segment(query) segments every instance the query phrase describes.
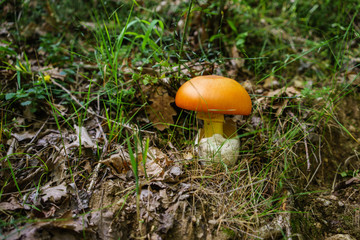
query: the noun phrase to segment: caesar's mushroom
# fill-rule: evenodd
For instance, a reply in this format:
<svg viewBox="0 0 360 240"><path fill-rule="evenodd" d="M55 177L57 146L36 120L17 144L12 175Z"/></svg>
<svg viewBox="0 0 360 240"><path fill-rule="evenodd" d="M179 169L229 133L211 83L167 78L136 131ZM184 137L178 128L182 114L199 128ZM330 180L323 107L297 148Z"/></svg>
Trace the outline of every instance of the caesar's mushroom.
<svg viewBox="0 0 360 240"><path fill-rule="evenodd" d="M197 118L204 120L204 139L199 133L200 139L198 146L198 151L202 163L213 162L222 162L231 167L235 164L239 154L240 140L236 136L236 127L230 135L224 136L224 114L241 115L248 115L251 113L252 105L250 97L246 90L237 82L232 79L220 76L211 75L196 77L188 81L180 87L176 95L175 100L176 105L184 109L197 111ZM233 134L233 138L225 139L231 135Z"/></svg>
<svg viewBox="0 0 360 240"><path fill-rule="evenodd" d="M224 114L241 115L248 115L251 113L252 105L250 97L246 90L237 82L232 79L215 75L207 75L203 76L199 76L191 79L181 86L177 92L175 99L175 102L177 106L184 109L196 111L197 113L197 118L204 120L204 130L205 138L211 137L215 134L219 134L223 137L223 132Z"/></svg>

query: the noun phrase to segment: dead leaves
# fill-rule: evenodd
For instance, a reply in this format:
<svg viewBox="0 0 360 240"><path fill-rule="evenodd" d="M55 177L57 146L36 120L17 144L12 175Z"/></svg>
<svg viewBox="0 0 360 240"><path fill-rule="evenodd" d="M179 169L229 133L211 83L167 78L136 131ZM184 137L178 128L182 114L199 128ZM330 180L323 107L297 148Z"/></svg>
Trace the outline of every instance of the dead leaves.
<svg viewBox="0 0 360 240"><path fill-rule="evenodd" d="M70 144L66 145L65 149L70 149L70 148L83 146L86 148L91 148L96 149L97 146L96 145L93 141L93 140L89 135L87 130L85 127L81 126L74 125L74 126L76 133L76 138L78 139Z"/></svg>
<svg viewBox="0 0 360 240"><path fill-rule="evenodd" d="M41 188L40 188L24 194L22 199L18 199L14 197L10 197L8 201L0 203L0 208L3 213L8 212L6 213L22 210L27 210L27 214L28 218L36 217L38 221L31 223L25 223L25 225L21 226L7 233L7 239L44 239L45 235L51 233L60 237L63 230L69 231L70 236L77 236L81 231L86 231L86 222L81 218L73 218L73 212L64 210L64 206L74 194L71 188L64 181L60 184L50 182ZM53 218L54 217L58 217L58 221L41 221L41 219Z"/></svg>
<svg viewBox="0 0 360 240"><path fill-rule="evenodd" d="M19 202L15 197L11 197L10 196L9 201L5 202L0 202L0 211L3 212L14 211L24 209L24 206L21 204Z"/></svg>
<svg viewBox="0 0 360 240"><path fill-rule="evenodd" d="M171 105L174 101L175 101L173 97L169 96L167 90L161 87L157 87L151 94L148 100L152 102L147 109L149 119L153 124L154 127L161 131L165 130L165 129L170 127L171 124L174 124L173 119L173 118L176 114L176 112Z"/></svg>
<svg viewBox="0 0 360 240"><path fill-rule="evenodd" d="M140 177L144 177L146 172L146 176L150 179L165 180L171 181L179 177L182 173L181 169L177 166L173 166L173 161L164 153L159 149L151 145L148 150L146 159L145 166L143 165L142 154L140 153L137 154L138 166L138 173ZM130 158L129 154L122 146L118 146L118 150L108 158L107 158L100 162L111 168L112 169L112 173L117 176L121 177L121 174L127 174L131 167Z"/></svg>
<svg viewBox="0 0 360 240"><path fill-rule="evenodd" d="M87 236L87 239L96 239L95 236L90 234L92 231L88 229L88 221L86 217L79 217L73 218L71 211L68 211L62 215L59 220L55 221L37 222L31 223L27 223L23 226L13 230L13 231L6 235L6 239L10 240L25 239L29 240L46 239L64 239L70 239L68 240L77 239L82 239L82 237Z"/></svg>
<svg viewBox="0 0 360 240"><path fill-rule="evenodd" d="M62 184L51 187L48 185L47 185L42 188L41 199L44 202L51 202L56 204L57 203L61 202L62 199L66 198L68 194L66 184L63 182Z"/></svg>
<svg viewBox="0 0 360 240"><path fill-rule="evenodd" d="M290 100L294 101L298 101L301 96L301 92L297 88L293 86L287 86L279 88L280 84L274 76L269 76L271 77L266 78L263 85L263 89L258 90L262 92L264 91L263 96L258 98L253 102L257 105L262 109L269 107L276 110L275 115L277 117L281 115L283 111L287 106Z"/></svg>
<svg viewBox="0 0 360 240"><path fill-rule="evenodd" d="M108 158L101 161L100 162L111 168L114 175L118 174L125 173L130 170L130 165L131 167L130 161L130 157L128 153L124 150L122 146L119 146L117 151L118 152L112 155Z"/></svg>

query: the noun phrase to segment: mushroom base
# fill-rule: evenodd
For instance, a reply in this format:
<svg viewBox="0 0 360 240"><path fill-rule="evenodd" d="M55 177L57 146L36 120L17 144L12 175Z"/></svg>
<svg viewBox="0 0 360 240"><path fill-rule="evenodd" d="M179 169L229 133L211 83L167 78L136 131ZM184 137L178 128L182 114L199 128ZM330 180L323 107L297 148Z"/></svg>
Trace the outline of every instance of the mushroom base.
<svg viewBox="0 0 360 240"><path fill-rule="evenodd" d="M199 152L200 162L207 164L212 163L221 162L225 163L229 168L235 165L239 155L240 142L239 138L235 138L227 139L219 134L214 134L212 137L202 138L199 143L199 149L198 147Z"/></svg>

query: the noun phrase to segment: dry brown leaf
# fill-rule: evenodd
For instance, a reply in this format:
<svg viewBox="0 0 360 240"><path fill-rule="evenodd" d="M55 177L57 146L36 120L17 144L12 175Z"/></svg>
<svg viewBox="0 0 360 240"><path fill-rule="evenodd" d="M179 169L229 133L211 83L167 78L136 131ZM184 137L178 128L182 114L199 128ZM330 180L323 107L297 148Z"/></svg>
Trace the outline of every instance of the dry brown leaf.
<svg viewBox="0 0 360 240"><path fill-rule="evenodd" d="M1 202L0 205L0 210L3 211L12 211L21 209L25 208L18 202L18 200L13 197L11 197L9 202Z"/></svg>
<svg viewBox="0 0 360 240"><path fill-rule="evenodd" d="M173 120L173 116L175 116L176 112L170 104L174 102L174 98L169 96L167 92L164 88L160 87L159 87L151 94L149 99L152 103L147 109L149 119L153 124L154 127L161 131L167 128L169 128L169 124L174 124Z"/></svg>
<svg viewBox="0 0 360 240"><path fill-rule="evenodd" d="M110 158L108 158L100 162L112 169L114 175L115 174L126 173L129 169L130 171L130 161L129 163L130 158L129 157L125 157L122 152L110 156Z"/></svg>
<svg viewBox="0 0 360 240"><path fill-rule="evenodd" d="M45 71L43 73L43 75L49 75L53 78L54 78L64 81L64 80L66 76L66 74L62 71L63 70L56 67L57 68L53 68L51 65L46 68L41 70Z"/></svg>
<svg viewBox="0 0 360 240"><path fill-rule="evenodd" d="M289 101L289 99L285 99L285 101L284 101L279 104L275 104L271 107L274 109L278 109L277 110L275 114L276 117L280 116L283 111L286 107Z"/></svg>
<svg viewBox="0 0 360 240"><path fill-rule="evenodd" d="M263 86L265 88L277 88L275 87L279 86L279 82L277 80L274 76L269 76L269 77L265 79Z"/></svg>
<svg viewBox="0 0 360 240"><path fill-rule="evenodd" d="M185 152L182 154L183 159L186 160L192 160L194 157L193 153L189 151Z"/></svg>
<svg viewBox="0 0 360 240"><path fill-rule="evenodd" d="M148 177L158 177L164 174L164 170L156 161L152 160L148 160L145 165L146 171ZM144 176L145 172L144 173L144 168L142 164L139 164L139 174L142 176Z"/></svg>
<svg viewBox="0 0 360 240"><path fill-rule="evenodd" d="M54 186L55 187L46 186L42 188L42 195L41 199L43 202L47 202L49 201L55 203L57 203L61 201L61 199L66 198L68 195L67 188L65 183L60 184L62 185Z"/></svg>
<svg viewBox="0 0 360 240"><path fill-rule="evenodd" d="M169 229L173 227L175 220L175 214L170 213L166 212L163 214L161 214L161 218L160 220L161 224L158 229L158 231L163 233L167 233Z"/></svg>
<svg viewBox="0 0 360 240"><path fill-rule="evenodd" d="M72 148L77 147L79 147L81 142L81 146L83 146L86 148L91 148L96 149L97 147L97 146L89 135L87 129L83 126L80 127L76 125L74 125L74 127L76 131L76 137L77 139L73 142L65 146L65 150L67 151ZM81 140L80 138L81 136Z"/></svg>
<svg viewBox="0 0 360 240"><path fill-rule="evenodd" d="M183 172L180 166L173 166L165 172L163 176L163 180L167 182L179 182L179 179Z"/></svg>
<svg viewBox="0 0 360 240"><path fill-rule="evenodd" d="M159 149L155 147L150 147L148 151L149 157L149 158L153 160L157 163L162 167L166 167L171 165L172 164L172 160L164 153Z"/></svg>
<svg viewBox="0 0 360 240"><path fill-rule="evenodd" d="M296 75L293 79L294 87L298 89L311 88L312 88L313 84L313 80L311 78L299 75Z"/></svg>
<svg viewBox="0 0 360 240"><path fill-rule="evenodd" d="M12 136L16 138L16 140L20 142L24 140L28 140L32 139L35 135L36 133L32 131L24 131L26 132L18 133L11 133Z"/></svg>
<svg viewBox="0 0 360 240"><path fill-rule="evenodd" d="M289 87L285 87L272 91L268 92L266 95L266 96L271 97L275 97L275 96L279 97L283 94L285 93L287 96L288 97L299 96L300 94L300 92L299 91L295 89L296 88L291 86Z"/></svg>
<svg viewBox="0 0 360 240"><path fill-rule="evenodd" d="M71 240L80 239L86 235L88 239L95 239L90 235L90 231L88 229L88 222L85 217L73 218L71 211L67 211L65 214L60 217L61 221L41 222L30 223L25 225L22 227L16 228L6 236L5 235L6 239L11 240L25 239L30 240L45 239L49 239L50 235L52 239L67 239Z"/></svg>
<svg viewBox="0 0 360 240"><path fill-rule="evenodd" d="M353 85L360 85L360 79L359 74L360 73L350 72L346 74L346 78L349 80L347 81Z"/></svg>
<svg viewBox="0 0 360 240"><path fill-rule="evenodd" d="M101 210L103 211L99 211L91 212L91 216L89 224L93 229L96 229L96 231L100 240L111 239L121 239L121 232L119 231L113 231L111 227L113 222L117 219L113 217L115 213L113 211L106 209Z"/></svg>

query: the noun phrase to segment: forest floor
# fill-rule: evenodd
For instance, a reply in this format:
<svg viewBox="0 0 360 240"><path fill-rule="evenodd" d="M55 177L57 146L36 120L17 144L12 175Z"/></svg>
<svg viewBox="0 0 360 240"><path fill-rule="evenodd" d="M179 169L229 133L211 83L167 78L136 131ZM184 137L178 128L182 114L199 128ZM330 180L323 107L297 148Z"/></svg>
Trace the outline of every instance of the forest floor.
<svg viewBox="0 0 360 240"><path fill-rule="evenodd" d="M313 1L308 0L297 5L291 1L266 6L249 1L214 3L206 1L147 1L126 1L119 6L117 1L90 1L78 10L70 0L57 5L50 1L21 1L17 3L2 2L0 33L0 115L0 239L269 239L360 239L360 163L359 158L360 144L360 63L358 3L350 2L313 7ZM196 139L202 123L196 119L194 112L181 109L175 105L175 94L181 85L195 76L211 74L226 76L239 82L249 93L253 106L250 116L225 115L225 119L234 125L240 142L239 157L234 167L221 163L201 164ZM318 23L327 16L329 23Z"/></svg>

